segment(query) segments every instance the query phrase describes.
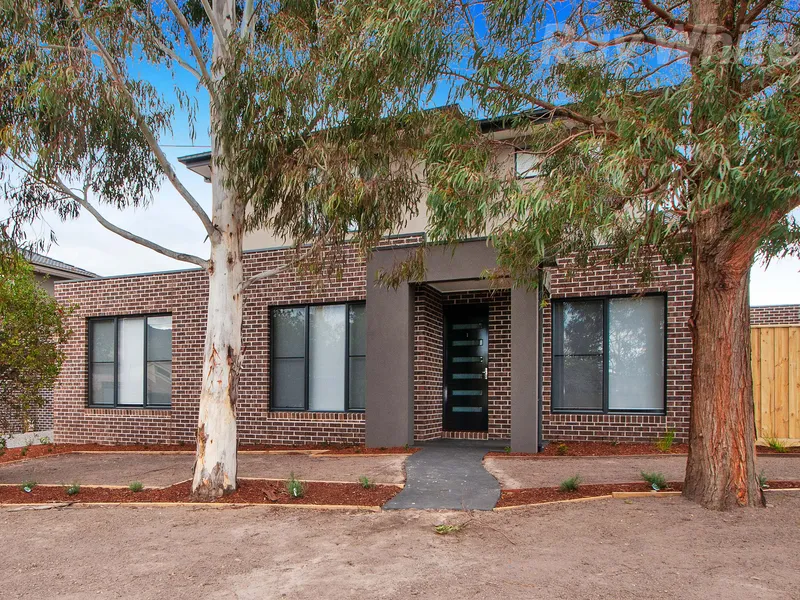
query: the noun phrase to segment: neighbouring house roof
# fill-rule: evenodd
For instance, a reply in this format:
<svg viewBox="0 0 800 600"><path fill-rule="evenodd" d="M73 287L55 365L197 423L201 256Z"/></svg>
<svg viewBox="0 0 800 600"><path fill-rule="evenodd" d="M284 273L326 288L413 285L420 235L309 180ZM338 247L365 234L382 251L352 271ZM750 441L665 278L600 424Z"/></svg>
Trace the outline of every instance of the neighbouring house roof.
<svg viewBox="0 0 800 600"><path fill-rule="evenodd" d="M80 279L95 278L100 277L96 274L91 272L49 257L34 252L26 251L25 255L28 261L34 266L34 270L41 273L65 278L66 279Z"/></svg>

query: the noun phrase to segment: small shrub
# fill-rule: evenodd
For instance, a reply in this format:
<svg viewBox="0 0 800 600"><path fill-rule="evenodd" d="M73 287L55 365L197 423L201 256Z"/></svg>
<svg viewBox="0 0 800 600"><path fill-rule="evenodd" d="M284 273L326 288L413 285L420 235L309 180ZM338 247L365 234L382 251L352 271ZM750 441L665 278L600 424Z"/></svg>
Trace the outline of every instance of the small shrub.
<svg viewBox="0 0 800 600"><path fill-rule="evenodd" d="M505 446L507 447L504 447L503 451L506 455L510 455L512 451L512 448L509 446Z"/></svg>
<svg viewBox="0 0 800 600"><path fill-rule="evenodd" d="M20 487L24 492L29 493L36 487L37 483L34 481L26 481L22 483Z"/></svg>
<svg viewBox="0 0 800 600"><path fill-rule="evenodd" d="M764 439L765 443L774 451L780 453L784 453L788 452L788 447L779 439L773 436L765 436Z"/></svg>
<svg viewBox="0 0 800 600"><path fill-rule="evenodd" d="M674 443L676 432L672 429L665 431L665 434L656 441L656 445L659 451L665 453L670 451Z"/></svg>
<svg viewBox="0 0 800 600"><path fill-rule="evenodd" d="M759 473L758 478L758 480L760 489L764 490L769 488L767 477L764 470L763 470Z"/></svg>
<svg viewBox="0 0 800 600"><path fill-rule="evenodd" d="M5 437L4 436L0 436L0 456L4 455L6 451L7 447L7 442Z"/></svg>
<svg viewBox="0 0 800 600"><path fill-rule="evenodd" d="M581 477L577 474L567 479L566 479L560 483L559 490L563 492L573 492L578 490L581 482Z"/></svg>
<svg viewBox="0 0 800 600"><path fill-rule="evenodd" d="M434 526L434 530L438 535L447 535L460 532L465 528L465 524L442 524Z"/></svg>
<svg viewBox="0 0 800 600"><path fill-rule="evenodd" d="M404 450L408 451L410 448L410 446L407 442L404 446Z"/></svg>
<svg viewBox="0 0 800 600"><path fill-rule="evenodd" d="M640 473L642 478L646 483L650 484L653 489L657 491L663 489L667 489L667 482L665 477L662 473L658 472L647 472L643 471Z"/></svg>
<svg viewBox="0 0 800 600"><path fill-rule="evenodd" d="M29 446L24 446L20 448L20 453L22 457L26 456L29 449Z"/></svg>
<svg viewBox="0 0 800 600"><path fill-rule="evenodd" d="M357 454L361 454L363 452L363 448L359 446L358 445L355 449L355 453Z"/></svg>
<svg viewBox="0 0 800 600"><path fill-rule="evenodd" d="M141 492L144 488L144 486L142 482L138 481L135 481L130 483L128 487L130 491L134 492L135 493Z"/></svg>
<svg viewBox="0 0 800 600"><path fill-rule="evenodd" d="M358 481L362 488L366 489L370 489L374 487L374 483L365 475L361 475L358 480Z"/></svg>
<svg viewBox="0 0 800 600"><path fill-rule="evenodd" d="M75 483L73 484L72 484L66 488L66 493L71 496L76 495L80 492L80 485L76 483Z"/></svg>
<svg viewBox="0 0 800 600"><path fill-rule="evenodd" d="M303 498L305 491L305 487L303 483L296 478L293 472L292 472L289 479L286 482L286 488L290 496L294 498Z"/></svg>
<svg viewBox="0 0 800 600"><path fill-rule="evenodd" d="M51 443L51 441L49 437L47 436L43 436L39 438L39 440L40 444L45 445L50 445Z"/></svg>
<svg viewBox="0 0 800 600"><path fill-rule="evenodd" d="M559 443L556 447L556 453L561 456L567 455L569 450L567 444L563 443Z"/></svg>

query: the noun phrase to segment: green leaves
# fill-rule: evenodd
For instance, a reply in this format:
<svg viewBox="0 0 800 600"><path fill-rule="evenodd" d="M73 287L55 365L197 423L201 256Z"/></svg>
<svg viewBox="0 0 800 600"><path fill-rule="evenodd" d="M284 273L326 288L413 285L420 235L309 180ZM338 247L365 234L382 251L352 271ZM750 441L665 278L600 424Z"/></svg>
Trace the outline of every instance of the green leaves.
<svg viewBox="0 0 800 600"><path fill-rule="evenodd" d="M432 234L438 240L453 241L481 233L489 236L500 252L501 266L525 284L536 278L536 267L571 252L584 261L598 245L609 247L615 260L647 264L642 258L655 251L671 261L684 259L693 227L713 212L725 212L728 240L759 231L762 253L768 256L797 250L796 224L783 216L800 204L800 66L789 23L800 15L798 2L768 6L732 44L705 45L706 35L685 36L638 2L574 3L562 12L557 26L550 13L525 0L506 0L488 7L448 5L452 27L441 34L450 42L443 72L454 86L451 96L470 108L470 116L497 118L521 109L517 116L503 119L498 133L464 125L438 126L427 147L427 173L432 190L429 198ZM537 159L540 177L523 180L515 178L513 154L520 149ZM701 0L674 8L673 16L691 30L694 12ZM704 52L690 60L686 44L694 44ZM499 27L474 27L475 23L502 23ZM549 114L530 110L554 106Z"/></svg>
<svg viewBox="0 0 800 600"><path fill-rule="evenodd" d="M60 345L66 342L71 332L66 329L63 320L71 310L59 305L36 281L31 267L9 242L0 240L0 408L0 432L7 432L11 430L13 419L28 424L31 410L45 403L43 393L53 387L64 358Z"/></svg>

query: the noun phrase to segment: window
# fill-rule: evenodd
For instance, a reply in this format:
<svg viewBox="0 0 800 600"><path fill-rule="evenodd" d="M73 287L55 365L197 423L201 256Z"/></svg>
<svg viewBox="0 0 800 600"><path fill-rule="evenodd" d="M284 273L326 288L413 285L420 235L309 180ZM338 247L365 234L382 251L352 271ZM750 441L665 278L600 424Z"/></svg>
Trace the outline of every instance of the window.
<svg viewBox="0 0 800 600"><path fill-rule="evenodd" d="M665 408L665 329L666 297L661 294L647 297L567 300L553 302L552 405L554 411L572 412L663 412Z"/></svg>
<svg viewBox="0 0 800 600"><path fill-rule="evenodd" d="M90 351L90 390L89 405L101 407L169 407L171 403L172 359L172 316L149 316L94 319L89 321Z"/></svg>
<svg viewBox="0 0 800 600"><path fill-rule="evenodd" d="M539 168L543 160L541 154L536 154L531 151L523 149L517 149L515 152L515 163L516 177L520 179L532 178L540 176L541 172Z"/></svg>
<svg viewBox="0 0 800 600"><path fill-rule="evenodd" d="M356 411L365 409L366 377L366 316L364 303L293 307L276 307L271 310L272 352L272 397L271 406L272 410Z"/></svg>

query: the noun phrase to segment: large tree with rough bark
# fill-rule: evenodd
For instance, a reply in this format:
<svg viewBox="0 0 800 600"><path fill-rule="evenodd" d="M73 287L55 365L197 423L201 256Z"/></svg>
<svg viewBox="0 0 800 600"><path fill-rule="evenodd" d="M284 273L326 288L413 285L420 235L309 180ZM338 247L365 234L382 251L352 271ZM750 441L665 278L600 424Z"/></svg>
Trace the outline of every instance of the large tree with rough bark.
<svg viewBox="0 0 800 600"><path fill-rule="evenodd" d="M249 285L275 272L260 273L244 279L242 239L247 229L267 229L297 245L296 259L277 269L303 268L320 276L337 276L339 249L346 240L366 252L417 208L418 190L412 167L423 115L415 111L425 71L394 60L393 53L423 53L411 47L423 16L399 6L384 9L364 2L189 0L22 0L2 3L0 14L0 152L5 195L16 223L38 219L45 211L56 211L65 220L87 212L104 227L130 241L205 270L210 285L197 434L197 457L192 487L196 497L213 498L236 488L237 446L235 406L241 362L243 298ZM178 252L112 223L98 207L137 208L158 200L161 185L172 186L198 218L198 237L207 237L211 251L207 258ZM182 182L160 144L178 128L191 134L206 123L211 149L210 213ZM381 21L369 17L380 9Z"/></svg>
<svg viewBox="0 0 800 600"><path fill-rule="evenodd" d="M501 274L522 283L534 280L538 269L558 257L574 256L581 264L591 264L598 246L606 246L616 262L639 265L644 276L654 253L674 262L690 255L694 264L694 301L689 321L694 347L690 445L684 495L712 509L759 505L762 501L754 462L755 428L749 348L748 274L755 260L796 252L799 229L790 212L800 204L800 4L793 0L618 0L560 2L548 0L447 0L418 3L438 18L421 34L436 42L426 60L436 64L453 100L468 114L443 113L430 141L426 171L433 238L450 241L486 232L499 252ZM519 180L491 158L504 146L531 156L524 161L538 177ZM507 128L517 131L510 140L481 134L474 117L503 117Z"/></svg>

